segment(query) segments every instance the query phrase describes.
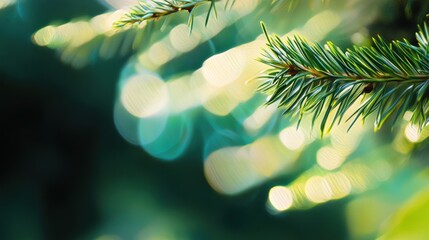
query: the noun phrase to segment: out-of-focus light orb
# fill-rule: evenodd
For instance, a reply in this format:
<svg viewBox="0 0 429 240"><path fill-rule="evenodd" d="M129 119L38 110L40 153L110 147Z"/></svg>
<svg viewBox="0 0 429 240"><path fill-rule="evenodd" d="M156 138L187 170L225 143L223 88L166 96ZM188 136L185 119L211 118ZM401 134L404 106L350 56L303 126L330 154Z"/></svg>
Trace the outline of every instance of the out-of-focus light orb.
<svg viewBox="0 0 429 240"><path fill-rule="evenodd" d="M303 181L295 181L295 182L289 185L288 187L291 191L293 196L293 207L297 209L307 209L308 207L308 199L305 192L305 182Z"/></svg>
<svg viewBox="0 0 429 240"><path fill-rule="evenodd" d="M0 9L2 9L7 7L15 3L17 1L15 0L0 0Z"/></svg>
<svg viewBox="0 0 429 240"><path fill-rule="evenodd" d="M279 136L280 140L285 147L291 150L297 150L303 146L305 142L305 135L302 131L301 129L294 127L290 127L283 129L279 134Z"/></svg>
<svg viewBox="0 0 429 240"><path fill-rule="evenodd" d="M242 72L245 66L247 61L246 56L239 48L234 48L226 52L214 56L205 61L202 67L202 71L205 78L208 83L213 86L218 87L222 87L232 83L238 79Z"/></svg>
<svg viewBox="0 0 429 240"><path fill-rule="evenodd" d="M251 165L247 164L249 157L247 153L238 147L229 147L227 148L223 148L210 154L206 160L204 165L205 175L208 182L213 189L220 193L232 195L243 191L253 184L258 177L254 172Z"/></svg>
<svg viewBox="0 0 429 240"><path fill-rule="evenodd" d="M408 141L404 136L405 135L400 135L398 134L395 138L395 139L393 143L394 148L398 153L407 154L413 149L413 144Z"/></svg>
<svg viewBox="0 0 429 240"><path fill-rule="evenodd" d="M90 23L86 21L78 21L73 24L72 29L69 34L74 36L70 38L70 47L78 47L96 37L96 34L93 29ZM75 34L75 33L79 33L80 34ZM63 33L66 34L68 33Z"/></svg>
<svg viewBox="0 0 429 240"><path fill-rule="evenodd" d="M377 173L375 176L377 180L382 181L386 181L391 178L394 170L393 170L392 166L389 161L384 160L380 160L375 162L373 168L371 168L377 172Z"/></svg>
<svg viewBox="0 0 429 240"><path fill-rule="evenodd" d="M322 203L327 201L331 199L333 194L332 190L327 180L324 178L320 176L312 176L312 177L308 179L305 185L305 191L307 198L311 201L315 203Z"/></svg>
<svg viewBox="0 0 429 240"><path fill-rule="evenodd" d="M339 14L329 10L320 13L314 16L310 19L307 22L304 26L300 31L303 36L314 41L318 41L322 39L330 32L338 26L341 22L341 17Z"/></svg>
<svg viewBox="0 0 429 240"><path fill-rule="evenodd" d="M247 145L239 147L225 147L211 153L207 158L204 164L205 175L208 182L212 188L221 193L233 195L242 192L267 180L281 173L288 173L294 169L296 159L300 156L300 151L291 151L283 147L279 140L276 136L268 136L259 139Z"/></svg>
<svg viewBox="0 0 429 240"><path fill-rule="evenodd" d="M162 65L164 64L173 58L174 58L173 52L170 48L170 46L163 42L156 42L148 49L149 60L156 65ZM144 61L143 57L142 59L143 54L139 59L140 61Z"/></svg>
<svg viewBox="0 0 429 240"><path fill-rule="evenodd" d="M77 21L73 22L69 22L58 27L50 26L45 27L36 32L33 36L33 41L37 44L41 46L48 46L53 48L64 47L70 47L72 48L77 47L93 39L96 35L90 23L86 21Z"/></svg>
<svg viewBox="0 0 429 240"><path fill-rule="evenodd" d="M155 75L149 74L141 74L133 77L126 81L123 86L121 90L121 94L120 98L123 105L129 112L135 116L140 117L148 117L154 115L162 110L167 107L169 99L167 87L165 83L161 79Z"/></svg>
<svg viewBox="0 0 429 240"><path fill-rule="evenodd" d="M352 164L348 164L343 170L343 173L346 175L350 182L353 190L356 192L362 192L368 189L377 178L376 177L376 173L373 172L369 166L363 165L364 164L360 164L350 163ZM357 161L359 160L355 160L355 162Z"/></svg>
<svg viewBox="0 0 429 240"><path fill-rule="evenodd" d="M336 173L330 174L328 174L324 177L330 186L332 191L332 199L338 199L343 198L350 194L352 189L351 183L350 182L346 175L340 172Z"/></svg>
<svg viewBox="0 0 429 240"><path fill-rule="evenodd" d="M89 22L93 30L96 34L104 34L107 36L112 36L120 31L118 31L118 30L113 27L115 22L120 20L126 13L126 11L124 10L116 10L118 11L109 12L95 16Z"/></svg>
<svg viewBox="0 0 429 240"><path fill-rule="evenodd" d="M193 31L190 35L189 33L190 29L188 25L186 24L179 24L171 30L170 35L169 34L171 44L177 51L182 52L187 52L193 49L198 45L201 38L201 37L198 31Z"/></svg>
<svg viewBox="0 0 429 240"><path fill-rule="evenodd" d="M56 30L57 29L53 26L49 25L37 31L33 36L33 40L37 45L41 46L45 46L49 45L52 41L54 37Z"/></svg>
<svg viewBox="0 0 429 240"><path fill-rule="evenodd" d="M320 148L317 153L317 161L318 165L327 170L332 170L336 169L341 166L345 159L345 155L344 157L338 150L334 148L329 146L325 146L325 147Z"/></svg>
<svg viewBox="0 0 429 240"><path fill-rule="evenodd" d="M357 32L353 34L352 33L351 39L352 43L358 45L362 45L364 42L366 38L361 32Z"/></svg>
<svg viewBox="0 0 429 240"><path fill-rule="evenodd" d="M187 118L186 115L180 114L182 115L161 115L159 123L157 126L156 119L150 122L150 126L146 121L146 118L143 118L139 126L139 131L140 143L142 147L146 152L155 157L163 160L170 161L176 160L178 158L185 152L188 147L192 137L193 131L193 125L191 119ZM154 128L154 130L150 130L150 128Z"/></svg>
<svg viewBox="0 0 429 240"><path fill-rule="evenodd" d="M138 133L139 144L143 146L153 142L157 140L164 131L166 127L168 121L169 115L167 111L161 111L149 117L141 118L139 118L138 124L137 135Z"/></svg>
<svg viewBox="0 0 429 240"><path fill-rule="evenodd" d="M413 124L410 123L406 126L405 131L405 136L410 142L415 143L419 142L420 138L420 132L419 127Z"/></svg>
<svg viewBox="0 0 429 240"><path fill-rule="evenodd" d="M271 205L278 211L284 211L290 208L293 204L293 195L292 191L288 188L283 186L274 186L269 192L269 200Z"/></svg>
<svg viewBox="0 0 429 240"><path fill-rule="evenodd" d="M283 167L291 167L296 158L299 153L295 152L292 153L283 147L280 142L274 135L270 137L266 137L260 138L248 146L246 152L250 155L249 162L253 168L254 172L255 172L264 179L270 178L274 176L281 170L288 171Z"/></svg>
<svg viewBox="0 0 429 240"><path fill-rule="evenodd" d="M361 121L357 121L350 130L349 125L345 123L342 123L338 126L334 127L331 133L331 137L330 141L333 147L340 155L345 156L349 155L351 153L356 149L360 142L365 129ZM349 112L347 110L346 115L348 116ZM351 106L355 109L355 104Z"/></svg>
<svg viewBox="0 0 429 240"><path fill-rule="evenodd" d="M238 103L228 92L223 92L221 93L216 95L209 99L203 104L205 109L211 113L220 116L225 116L229 114L233 109L237 107Z"/></svg>
<svg viewBox="0 0 429 240"><path fill-rule="evenodd" d="M403 117L404 120L408 122L410 122L412 118L413 112L409 111L406 111Z"/></svg>
<svg viewBox="0 0 429 240"><path fill-rule="evenodd" d="M212 153L220 149L225 148L231 146L237 146L242 144L241 136L235 132L225 129L218 130L214 131L211 135L204 140L204 148L203 155L205 160L211 153Z"/></svg>
<svg viewBox="0 0 429 240"><path fill-rule="evenodd" d="M252 114L244 120L243 125L248 132L250 133L254 133L256 132L267 124L278 108L273 104L265 107L260 107L255 110L253 114Z"/></svg>
<svg viewBox="0 0 429 240"><path fill-rule="evenodd" d="M190 78L189 74L184 76L177 79L169 80L167 83L168 90L170 99L171 99L170 104L170 109L172 113L179 113L195 107L199 106L200 102L196 93L199 89L193 88L190 84Z"/></svg>
<svg viewBox="0 0 429 240"><path fill-rule="evenodd" d="M116 128L119 133L124 139L130 143L135 145L139 145L138 127L140 118L137 117L129 113L118 100L115 104L114 109L114 123Z"/></svg>

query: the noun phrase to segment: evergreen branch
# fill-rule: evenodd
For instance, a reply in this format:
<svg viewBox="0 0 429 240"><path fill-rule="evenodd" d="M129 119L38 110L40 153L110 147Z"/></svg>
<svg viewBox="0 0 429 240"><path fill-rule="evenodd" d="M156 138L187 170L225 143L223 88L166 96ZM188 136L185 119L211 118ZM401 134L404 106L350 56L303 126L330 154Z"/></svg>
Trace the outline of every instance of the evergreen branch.
<svg viewBox="0 0 429 240"><path fill-rule="evenodd" d="M156 20L162 17L183 11L189 12L188 23L192 30L194 14L194 10L201 5L210 4L207 15L206 20L206 26L212 11L216 13L216 8L215 3L221 0L158 0L146 1L140 0L138 5L132 8L130 12L125 15L122 19L115 23L115 26L120 28L125 26L136 25L149 21ZM236 0L227 0L225 6L232 5Z"/></svg>
<svg viewBox="0 0 429 240"><path fill-rule="evenodd" d="M351 121L350 127L361 117L364 121L370 114L375 113L374 127L377 131L391 116L394 123L408 111L412 112L411 121L421 128L429 122L429 31L425 23L416 35L418 46L411 44L406 40L387 43L380 37L374 38L372 47L355 47L344 51L329 41L324 47L316 43L310 43L299 37L289 38L284 42L277 36L269 37L263 24L263 29L268 41L267 45L269 49L265 51L264 56L260 61L270 66L263 77L266 81L260 85L259 90L271 95L266 104L278 102L285 115L298 116L300 120L303 115L309 113L313 114L313 125L317 119L321 118L321 131L330 130L334 124L342 121L347 111L357 100L362 99L358 108L345 121Z"/></svg>

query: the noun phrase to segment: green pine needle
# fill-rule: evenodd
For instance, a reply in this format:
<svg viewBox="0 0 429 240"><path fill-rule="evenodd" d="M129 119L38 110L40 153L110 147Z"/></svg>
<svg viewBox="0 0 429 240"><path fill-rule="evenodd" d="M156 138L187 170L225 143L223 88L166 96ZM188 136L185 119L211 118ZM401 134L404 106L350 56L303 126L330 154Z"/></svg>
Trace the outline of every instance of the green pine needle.
<svg viewBox="0 0 429 240"><path fill-rule="evenodd" d="M343 51L330 41L324 47L316 43L310 43L300 37L289 38L284 42L277 36L269 37L262 23L268 42L268 47L261 61L270 67L262 77L265 81L261 84L259 90L271 96L266 104L278 103L285 115L298 117L300 120L304 114L313 114L313 125L317 119L321 118L320 132L329 131L335 123L339 123L344 120L350 122L350 128L360 118L365 119L370 115L375 115L374 127L377 131L389 118L394 123L408 111L412 113L411 121L421 128L429 122L429 31L426 23L416 35L418 46L411 44L406 40L388 43L380 37L373 39L373 47L355 47ZM358 99L362 99L358 108L351 115L345 119L346 113Z"/></svg>
<svg viewBox="0 0 429 240"><path fill-rule="evenodd" d="M115 23L115 26L119 28L135 25L138 25L144 22L155 20L178 12L185 11L189 12L188 23L191 29L193 25L194 11L197 7L201 5L210 4L206 20L207 25L210 16L213 11L216 15L216 10L215 3L221 0L158 0L146 1L140 0L138 5L132 8L130 12L125 15L121 20ZM234 0L226 0L226 6L233 4Z"/></svg>

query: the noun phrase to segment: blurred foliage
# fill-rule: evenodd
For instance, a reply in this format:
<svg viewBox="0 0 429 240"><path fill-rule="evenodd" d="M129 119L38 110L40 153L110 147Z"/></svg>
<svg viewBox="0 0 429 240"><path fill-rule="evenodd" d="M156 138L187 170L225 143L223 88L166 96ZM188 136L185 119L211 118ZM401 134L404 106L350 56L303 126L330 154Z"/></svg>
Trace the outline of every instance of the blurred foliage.
<svg viewBox="0 0 429 240"><path fill-rule="evenodd" d="M414 196L401 207L398 211L392 218L388 224L387 230L384 234L380 239L426 239L429 235L429 231L427 227L429 223L427 217L429 213L429 189L426 187Z"/></svg>
<svg viewBox="0 0 429 240"><path fill-rule="evenodd" d="M133 28L119 29L113 25L138 1L106 0L84 4L71 1L55 3L47 10L45 2L0 0L0 15L5 33L0 39L0 57L5 60L0 65L2 108L5 113L7 159L12 159L5 168L2 181L5 186L0 198L3 213L0 239L275 239L356 239L427 238L427 173L427 147L428 127L411 124L412 112L406 110L394 126L390 120L375 134L370 125L357 121L350 130L346 123L335 124L330 133L321 138L310 117L303 116L298 128L296 120L283 117L282 112L271 106L262 106L267 97L256 92L260 82L257 77L268 67L257 61L267 44L258 23L262 20L283 40L298 35L314 42L332 41L340 47L367 46L378 33L390 40L411 36L417 29L417 23L423 23L420 11L427 11L426 1L339 1L282 1L240 0L215 2L216 12L206 26L208 9L212 1L192 10L193 31L189 31L187 11L181 11ZM76 70L59 62L53 52L66 64L80 69ZM356 111L360 105L352 104L349 111Z"/></svg>

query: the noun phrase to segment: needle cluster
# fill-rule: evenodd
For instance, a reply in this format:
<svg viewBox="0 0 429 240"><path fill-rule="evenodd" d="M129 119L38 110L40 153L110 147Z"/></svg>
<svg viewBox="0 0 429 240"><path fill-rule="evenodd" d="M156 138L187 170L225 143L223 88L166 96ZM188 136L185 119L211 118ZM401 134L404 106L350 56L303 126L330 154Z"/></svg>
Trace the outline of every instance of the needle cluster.
<svg viewBox="0 0 429 240"><path fill-rule="evenodd" d="M377 131L389 118L394 123L408 111L412 113L411 121L420 127L426 126L429 121L429 37L428 28L426 24L416 33L417 44L413 45L406 40L387 42L380 37L373 39L373 46L369 47L361 46L355 46L344 51L330 41L323 46L317 43L311 43L300 37L289 38L283 41L277 36L268 36L264 25L263 29L268 41L268 48L264 53L261 61L270 67L262 77L264 81L260 86L261 91L267 93L270 97L266 104L277 103L287 116L297 116L300 120L304 114L312 114L313 125L317 119L321 118L320 132L329 131L334 124L343 121L350 121L350 128L360 117L364 120L371 115L375 115L374 126ZM345 118L346 113L357 100L360 106Z"/></svg>
<svg viewBox="0 0 429 240"><path fill-rule="evenodd" d="M221 0L158 0L146 1L140 0L138 5L132 8L130 12L125 15L120 21L116 22L116 27L122 27L136 25L149 21L156 20L163 17L176 13L183 11L189 12L188 23L192 30L195 9L199 6L209 4L209 8L207 14L206 21L206 25L212 12L216 12L216 7L215 3ZM226 4L233 4L234 1L228 0Z"/></svg>

